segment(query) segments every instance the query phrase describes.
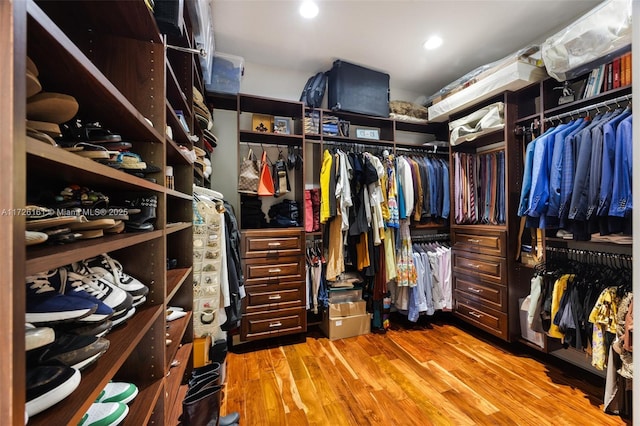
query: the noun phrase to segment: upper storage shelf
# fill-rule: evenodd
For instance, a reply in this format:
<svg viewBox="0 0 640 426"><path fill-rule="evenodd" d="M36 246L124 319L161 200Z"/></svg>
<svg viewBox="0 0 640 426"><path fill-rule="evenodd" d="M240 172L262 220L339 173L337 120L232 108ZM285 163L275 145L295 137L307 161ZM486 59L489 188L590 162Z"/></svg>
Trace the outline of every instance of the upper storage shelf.
<svg viewBox="0 0 640 426"><path fill-rule="evenodd" d="M90 119L97 119L107 128L121 129L128 139L135 141L146 141L161 142L165 139L148 123L140 112L86 56L48 16L34 2L28 2L27 7L29 18L28 23L29 27L28 54L39 69L39 78L44 90L67 94L75 97L79 104L82 115Z"/></svg>
<svg viewBox="0 0 640 426"><path fill-rule="evenodd" d="M72 32L98 31L103 33L145 41L162 44L163 41L152 12L146 6L144 1L115 1L105 0L83 1L53 1L48 0L36 2L51 19L68 34Z"/></svg>

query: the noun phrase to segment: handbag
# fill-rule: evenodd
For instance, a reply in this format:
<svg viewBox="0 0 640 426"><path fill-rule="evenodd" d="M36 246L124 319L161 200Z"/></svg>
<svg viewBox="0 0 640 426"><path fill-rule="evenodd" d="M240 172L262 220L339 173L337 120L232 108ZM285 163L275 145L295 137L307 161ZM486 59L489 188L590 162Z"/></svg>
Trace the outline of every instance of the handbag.
<svg viewBox="0 0 640 426"><path fill-rule="evenodd" d="M275 192L273 196L278 197L287 193L290 191L290 186L286 162L282 152L280 152L277 161L273 163L272 168L272 176L274 184L274 188Z"/></svg>
<svg viewBox="0 0 640 426"><path fill-rule="evenodd" d="M251 148L248 151L247 157L243 159L240 165L238 184L238 192L252 194L257 194L260 177L258 165L255 157Z"/></svg>
<svg viewBox="0 0 640 426"><path fill-rule="evenodd" d="M274 185L272 177L268 165L266 151L263 151L261 161L261 170L257 193L260 196L270 196L274 195Z"/></svg>

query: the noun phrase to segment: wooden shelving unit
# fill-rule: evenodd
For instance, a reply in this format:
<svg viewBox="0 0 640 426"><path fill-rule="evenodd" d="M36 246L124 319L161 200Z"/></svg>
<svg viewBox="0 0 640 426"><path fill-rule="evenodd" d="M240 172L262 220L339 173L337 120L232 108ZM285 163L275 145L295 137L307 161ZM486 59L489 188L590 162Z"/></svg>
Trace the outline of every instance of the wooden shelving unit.
<svg viewBox="0 0 640 426"><path fill-rule="evenodd" d="M152 13L143 2L105 1L27 1L5 2L0 5L0 40L6 48L0 53L6 72L0 75L2 93L0 127L6 138L0 145L4 164L0 173L7 186L0 196L6 209L21 209L30 201L27 197L44 190L56 192L70 184L78 184L108 195L112 205L134 197L155 195L158 200L154 230L149 232L129 232L55 246L45 245L26 248L24 244L25 217L3 217L0 238L5 254L2 261L3 279L0 295L11 307L0 314L7 332L0 337L5 365L0 380L7 391L0 396L0 409L5 424L23 424L25 414L26 370L24 338L25 277L105 253L120 261L126 271L149 287L148 301L137 307L133 317L107 334L109 349L92 365L83 371L80 385L63 401L29 419L29 424L77 424L109 380L128 381L137 385L139 392L123 425L170 424L168 414L177 419L181 411L180 383L190 361L192 346L192 230L191 215L193 167L178 145L193 147L188 135L196 129L192 114L192 88L195 81L202 81L197 63L190 54L166 54L165 48L166 37L160 33ZM25 60L27 56L36 64L43 91L63 93L75 97L80 107L78 117L86 121L99 121L103 127L121 135L146 162L160 167L161 171L145 176L155 182L135 176L25 136ZM165 309L170 305L183 307L188 315L169 324L171 344L165 345L166 322ZM175 190L165 188L164 169L168 164L174 168ZM179 123L172 107L184 109L190 131L186 132ZM179 258L179 268L166 271L167 254ZM164 136L167 123L174 129L174 139L169 140ZM183 45L193 45L188 24ZM179 256L167 249L168 242L181 250ZM179 367L170 367L173 359L180 360Z"/></svg>

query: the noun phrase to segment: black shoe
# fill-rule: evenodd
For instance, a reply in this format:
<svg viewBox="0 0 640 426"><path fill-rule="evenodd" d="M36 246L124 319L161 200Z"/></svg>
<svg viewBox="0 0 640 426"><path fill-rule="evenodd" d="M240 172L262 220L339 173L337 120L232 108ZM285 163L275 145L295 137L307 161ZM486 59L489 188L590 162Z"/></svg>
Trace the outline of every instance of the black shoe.
<svg viewBox="0 0 640 426"><path fill-rule="evenodd" d="M89 366L105 353L109 346L109 340L92 336L81 336L70 334L64 334L56 337L56 340L43 351L39 358L39 364L44 365L50 364L57 365L64 365L81 370Z"/></svg>
<svg viewBox="0 0 640 426"><path fill-rule="evenodd" d="M26 409L27 413L30 418L37 414L58 403L71 394L79 385L81 376L79 370L64 366L38 366L33 368L28 368L26 374Z"/></svg>

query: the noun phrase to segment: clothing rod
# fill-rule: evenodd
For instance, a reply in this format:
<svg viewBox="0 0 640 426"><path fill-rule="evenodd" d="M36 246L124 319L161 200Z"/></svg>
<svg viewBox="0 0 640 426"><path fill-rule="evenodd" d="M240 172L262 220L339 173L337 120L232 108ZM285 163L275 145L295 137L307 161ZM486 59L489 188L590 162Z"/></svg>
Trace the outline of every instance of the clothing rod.
<svg viewBox="0 0 640 426"><path fill-rule="evenodd" d="M608 253L590 250L577 249L557 247L553 247L547 246L546 251L554 253L569 254L579 256L589 256L595 259L599 258L602 259L617 259L629 261L632 261L632 256L630 255L619 253Z"/></svg>
<svg viewBox="0 0 640 426"><path fill-rule="evenodd" d="M578 115L584 112L587 112L594 109L598 109L601 107L605 107L612 104L619 104L619 102L630 101L632 96L631 93L627 95L621 96L594 104L571 111L545 118L544 121L547 122L561 119L567 117L571 116Z"/></svg>
<svg viewBox="0 0 640 426"><path fill-rule="evenodd" d="M338 147L353 148L369 148L377 150L393 150L392 146L380 145L366 144L357 142L345 141L344 142L340 141L324 141L323 144L326 145L330 145Z"/></svg>
<svg viewBox="0 0 640 426"><path fill-rule="evenodd" d="M421 154L444 154L449 152L442 151L438 152L438 147L434 145L435 146L427 146L405 147L396 147L394 150L404 152L411 152Z"/></svg>
<svg viewBox="0 0 640 426"><path fill-rule="evenodd" d="M450 234L448 233L441 233L439 234L432 234L412 235L411 237L412 241L418 242L419 241L437 241L450 240Z"/></svg>

